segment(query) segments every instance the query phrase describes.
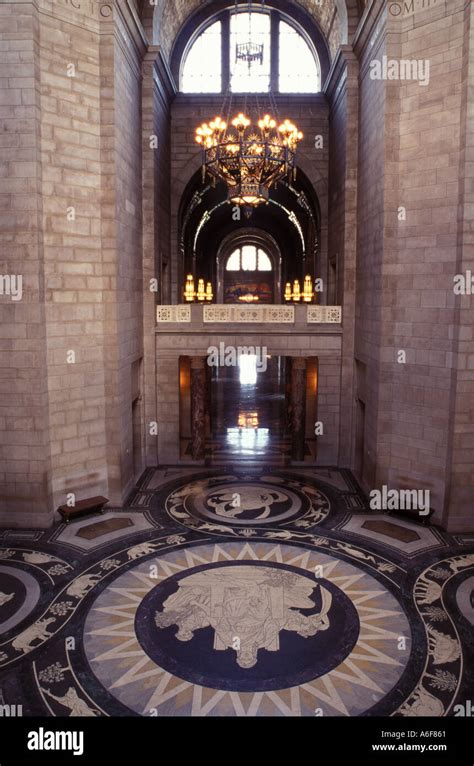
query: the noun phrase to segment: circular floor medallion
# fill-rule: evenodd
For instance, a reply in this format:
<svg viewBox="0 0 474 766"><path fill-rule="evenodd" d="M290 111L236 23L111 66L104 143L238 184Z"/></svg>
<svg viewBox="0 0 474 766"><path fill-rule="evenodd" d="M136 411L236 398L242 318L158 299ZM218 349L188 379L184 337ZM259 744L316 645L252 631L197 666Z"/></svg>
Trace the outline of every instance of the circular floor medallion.
<svg viewBox="0 0 474 766"><path fill-rule="evenodd" d="M359 633L359 622L356 610L349 598L329 581L315 579L314 574L302 574L296 569L279 565L267 566L246 561L239 564L214 564L198 567L178 576L168 578L148 594L137 610L135 627L141 646L158 665L180 677L212 688L256 692L295 686L324 674L341 663L353 648Z"/></svg>
<svg viewBox="0 0 474 766"><path fill-rule="evenodd" d="M0 565L0 635L12 629L28 616L33 610L38 602L40 595L40 586L32 575L15 567Z"/></svg>
<svg viewBox="0 0 474 766"><path fill-rule="evenodd" d="M235 527L257 527L265 525L274 526L291 523L301 527L309 527L318 523L328 514L330 507L329 499L317 488L296 480L283 483L280 477L265 476L261 478L249 477L222 477L198 480L179 487L166 498L166 507L169 515L178 522L196 528L215 526L220 527L227 525Z"/></svg>
<svg viewBox="0 0 474 766"><path fill-rule="evenodd" d="M91 670L106 691L129 709L143 715L213 715L289 715L314 715L317 708L325 715L359 715L370 709L395 687L407 665L411 649L411 633L405 613L389 590L358 566L318 550L311 551L291 545L256 542L234 541L181 547L138 563L112 580L90 607L84 624L84 649ZM401 648L400 636L407 638Z"/></svg>

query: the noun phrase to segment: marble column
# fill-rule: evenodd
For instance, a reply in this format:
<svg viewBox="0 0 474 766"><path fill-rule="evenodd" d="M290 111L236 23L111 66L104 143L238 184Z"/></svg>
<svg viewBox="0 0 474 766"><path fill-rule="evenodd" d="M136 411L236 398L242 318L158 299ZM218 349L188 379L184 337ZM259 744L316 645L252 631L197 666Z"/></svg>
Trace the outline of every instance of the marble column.
<svg viewBox="0 0 474 766"><path fill-rule="evenodd" d="M305 451L305 414L306 406L306 358L301 358L293 357L291 368L291 408L292 430L292 459L296 461L304 461Z"/></svg>
<svg viewBox="0 0 474 766"><path fill-rule="evenodd" d="M205 414L206 412L206 361L205 357L191 357L191 419L192 441L192 456L193 460L204 460L205 456L206 426Z"/></svg>

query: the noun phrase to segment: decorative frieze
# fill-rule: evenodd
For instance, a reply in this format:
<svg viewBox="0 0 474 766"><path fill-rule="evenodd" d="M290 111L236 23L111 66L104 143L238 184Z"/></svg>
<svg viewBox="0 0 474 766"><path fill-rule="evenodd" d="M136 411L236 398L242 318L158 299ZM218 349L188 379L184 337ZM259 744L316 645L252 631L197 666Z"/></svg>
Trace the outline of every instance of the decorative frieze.
<svg viewBox="0 0 474 766"><path fill-rule="evenodd" d="M322 324L331 323L340 324L342 321L342 307L338 306L307 306L307 324Z"/></svg>
<svg viewBox="0 0 474 766"><path fill-rule="evenodd" d="M191 307L184 305L170 305L168 306L157 306L157 323L191 323Z"/></svg>
<svg viewBox="0 0 474 766"><path fill-rule="evenodd" d="M295 324L297 308L299 321L305 316L307 324L342 324L342 308L338 306L320 306L266 305L254 306L222 305L216 304L199 306L195 305L170 305L157 307L157 323L191 323L193 314L195 320L202 321L206 324ZM306 307L306 315L301 313Z"/></svg>
<svg viewBox="0 0 474 766"><path fill-rule="evenodd" d="M209 305L203 307L203 323L265 323L294 324L295 318L295 311L293 306L259 306Z"/></svg>

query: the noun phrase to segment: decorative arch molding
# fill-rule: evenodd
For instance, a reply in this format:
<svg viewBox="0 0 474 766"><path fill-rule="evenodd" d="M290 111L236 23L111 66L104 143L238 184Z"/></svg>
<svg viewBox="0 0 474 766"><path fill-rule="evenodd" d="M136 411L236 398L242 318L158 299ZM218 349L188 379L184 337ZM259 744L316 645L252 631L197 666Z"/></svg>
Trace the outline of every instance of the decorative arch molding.
<svg viewBox="0 0 474 766"><path fill-rule="evenodd" d="M222 218L222 211L230 206L226 195L207 183L202 182L201 165L187 162L174 175L172 181L174 192L172 202L172 240L176 243L172 260L173 273L177 285L181 285L187 273L200 271L200 275L218 284L218 266L217 255L224 237L230 233L234 236L244 229L259 229L270 232L278 243L282 255L280 273L280 283L301 277L302 272L325 276L324 264L325 228L327 202L325 189L318 173L314 173L316 185L303 169L298 169L296 185L292 185L285 181L279 184L275 193L261 209L268 209L270 217L267 223L256 213L257 219L244 220L230 232ZM212 241L212 255L205 265L202 261L202 255L210 250L202 245L207 241ZM296 256L289 261L282 256L287 250ZM325 195L321 201L318 196L318 191ZM215 233L216 229L222 232L222 237ZM281 234L285 244L279 239Z"/></svg>
<svg viewBox="0 0 474 766"><path fill-rule="evenodd" d="M296 23L317 53L321 70L321 85L323 84L330 70L331 60L330 52L326 38L316 19L295 1L291 4L286 0L266 0L267 9L277 11L291 22ZM189 45L207 22L228 10L231 4L231 0L214 0L211 12L208 5L198 8L188 19L182 27L173 45L170 58L170 68L174 79L179 88L181 66ZM242 5L247 6L247 0L238 0Z"/></svg>
<svg viewBox="0 0 474 766"><path fill-rule="evenodd" d="M224 7L231 4L233 0L228 0L224 3L198 0L156 0L156 4L151 5L150 0L136 0L144 29L147 35L149 42L160 46L165 57L170 62L173 49L183 29L200 10L207 17ZM323 37L328 54L329 64L340 44L347 44L354 34L363 11L361 0L327 0L321 4L315 0L270 0L269 7L277 7L277 3L283 7L279 8L296 19L295 13L302 10L311 20L313 25ZM238 0L240 4L248 0Z"/></svg>

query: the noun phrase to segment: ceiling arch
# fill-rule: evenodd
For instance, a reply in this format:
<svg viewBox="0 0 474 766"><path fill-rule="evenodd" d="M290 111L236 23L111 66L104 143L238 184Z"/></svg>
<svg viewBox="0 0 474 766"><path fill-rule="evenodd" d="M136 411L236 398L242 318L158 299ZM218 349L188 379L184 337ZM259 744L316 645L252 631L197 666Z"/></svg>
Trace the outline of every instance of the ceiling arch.
<svg viewBox="0 0 474 766"><path fill-rule="evenodd" d="M160 45L165 56L169 60L174 43L181 29L185 23L195 12L208 6L211 14L214 0L155 0L152 5L149 0L139 0L142 22L150 42ZM291 15L291 5L295 4L305 9L325 36L332 58L341 44L345 44L352 38L360 17L360 0L288 0L288 11ZM248 0L237 0L245 4ZM230 6L234 0L229 0ZM271 0L267 3L271 7Z"/></svg>

